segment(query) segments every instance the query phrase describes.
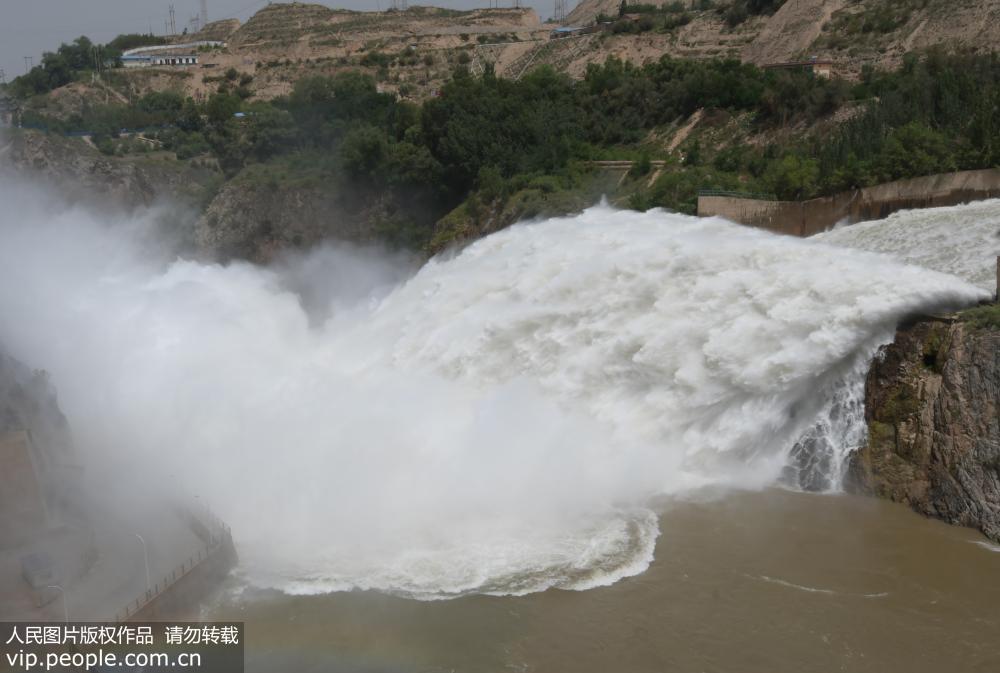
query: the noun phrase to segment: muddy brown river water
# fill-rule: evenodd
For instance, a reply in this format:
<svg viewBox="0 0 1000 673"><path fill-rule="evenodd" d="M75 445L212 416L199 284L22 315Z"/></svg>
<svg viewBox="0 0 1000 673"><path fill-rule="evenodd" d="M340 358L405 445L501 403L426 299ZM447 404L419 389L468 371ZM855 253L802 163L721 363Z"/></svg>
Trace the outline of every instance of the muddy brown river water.
<svg viewBox="0 0 1000 673"><path fill-rule="evenodd" d="M247 622L247 671L376 671L425 672L573 671L577 673L690 671L755 673L843 671L889 673L1000 672L1000 552L976 532L921 518L900 505L849 496L820 496L773 490L760 493L731 494L698 502L663 503L656 559L646 572L610 586L583 591L552 590L520 597L473 596L441 601L414 601L366 591L297 597L251 589L229 592L206 616Z"/></svg>

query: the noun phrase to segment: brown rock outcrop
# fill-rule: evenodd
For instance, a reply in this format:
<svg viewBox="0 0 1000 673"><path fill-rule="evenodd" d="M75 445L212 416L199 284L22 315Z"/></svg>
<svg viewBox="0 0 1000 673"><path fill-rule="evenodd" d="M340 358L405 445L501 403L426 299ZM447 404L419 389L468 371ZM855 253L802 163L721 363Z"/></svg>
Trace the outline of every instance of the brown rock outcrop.
<svg viewBox="0 0 1000 673"><path fill-rule="evenodd" d="M848 477L848 489L873 494L910 505L916 511L952 523L977 528L994 540L1000 541L1000 329L977 327L959 321L924 319L898 330L894 343L884 347L874 361L866 383L866 418L869 428L868 445L853 456Z"/></svg>

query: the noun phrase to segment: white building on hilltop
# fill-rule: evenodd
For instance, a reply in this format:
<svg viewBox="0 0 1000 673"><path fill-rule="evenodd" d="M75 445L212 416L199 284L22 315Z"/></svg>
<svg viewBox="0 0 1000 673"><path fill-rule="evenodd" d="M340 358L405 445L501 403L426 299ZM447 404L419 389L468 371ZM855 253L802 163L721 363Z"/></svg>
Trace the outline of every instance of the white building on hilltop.
<svg viewBox="0 0 1000 673"><path fill-rule="evenodd" d="M181 67L198 65L199 61L197 50L205 48L226 48L226 42L204 40L193 42L141 47L124 51L121 57L122 65L127 68L131 68L155 66L177 66Z"/></svg>

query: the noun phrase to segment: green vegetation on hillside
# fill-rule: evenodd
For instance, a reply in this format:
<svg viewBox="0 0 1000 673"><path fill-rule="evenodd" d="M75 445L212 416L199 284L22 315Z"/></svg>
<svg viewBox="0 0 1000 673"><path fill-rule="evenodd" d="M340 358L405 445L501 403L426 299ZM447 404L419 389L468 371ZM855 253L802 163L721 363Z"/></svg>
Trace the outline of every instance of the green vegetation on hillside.
<svg viewBox="0 0 1000 673"><path fill-rule="evenodd" d="M693 21L692 12L714 10L720 15L730 28L735 28L753 16L774 14L784 4L785 0L675 0L659 4L622 2L618 14L612 16L602 13L596 17L595 24L611 24L612 33L670 32ZM640 15L634 20L625 15Z"/></svg>
<svg viewBox="0 0 1000 673"><path fill-rule="evenodd" d="M742 23L752 16L761 15L770 15L775 13L785 2L785 0L733 0L728 6L723 9L723 15L729 26L736 26Z"/></svg>
<svg viewBox="0 0 1000 673"><path fill-rule="evenodd" d="M420 248L449 235L434 229L447 213L491 226L496 219L549 212L557 204L575 203L585 185L591 185L589 160L629 158L641 161L616 189L621 203L641 209L658 206L693 213L699 189L768 193L787 199L803 199L855 187L938 172L1000 165L1000 60L997 56L933 51L920 57L910 55L896 72L865 71L859 83L816 77L807 71L765 70L732 60L681 60L668 57L639 67L613 58L589 66L581 81L543 65L515 81L497 77L489 67L478 77L460 65L436 96L418 105L379 91L373 77L355 71L298 79L290 95L267 102L249 102L250 75L231 69L217 78L219 89L202 104L173 93L149 93L130 104L87 105L76 115L60 122L27 110L24 124L61 132L91 132L104 152L150 151L147 144L116 140L120 129L148 128L146 135L180 158L218 167L230 179L247 172L269 184L306 180L378 205L387 215L386 238L397 245ZM739 125L740 131L703 138L696 132L671 152L663 140L699 109L709 130ZM85 55L94 48L82 38L57 53L70 71L86 66ZM632 6L638 14L664 16L682 12L683 6L648 7ZM64 81L63 67L53 60L43 64L45 81ZM773 11L781 2L747 2L753 12ZM651 158L665 163L653 172ZM847 121L831 122L834 112Z"/></svg>
<svg viewBox="0 0 1000 673"><path fill-rule="evenodd" d="M930 0L868 0L863 3L855 0L834 13L831 20L823 28L823 32L819 44L825 47L840 50L849 50L856 49L861 45L877 45L888 34L903 28L915 14L928 7Z"/></svg>
<svg viewBox="0 0 1000 673"><path fill-rule="evenodd" d="M900 70L887 74L866 69L861 83L854 88L854 98L868 102L864 113L847 122L831 137L812 139L811 150L818 159L822 190L831 191L945 171L1000 166L1000 119L996 116L1000 105L1000 59L997 55L949 54L933 50L926 57L907 56Z"/></svg>
<svg viewBox="0 0 1000 673"><path fill-rule="evenodd" d="M958 314L961 320L970 324L976 328L994 330L1000 330L1000 304L989 304L966 310Z"/></svg>
<svg viewBox="0 0 1000 673"><path fill-rule="evenodd" d="M68 44L63 44L54 52L45 52L39 65L35 66L27 73L14 79L9 88L10 93L21 98L45 93L74 81L84 74L116 67L120 64L119 60L123 51L142 46L164 44L164 38L152 35L128 34L120 35L106 45L93 43L88 37L82 36Z"/></svg>

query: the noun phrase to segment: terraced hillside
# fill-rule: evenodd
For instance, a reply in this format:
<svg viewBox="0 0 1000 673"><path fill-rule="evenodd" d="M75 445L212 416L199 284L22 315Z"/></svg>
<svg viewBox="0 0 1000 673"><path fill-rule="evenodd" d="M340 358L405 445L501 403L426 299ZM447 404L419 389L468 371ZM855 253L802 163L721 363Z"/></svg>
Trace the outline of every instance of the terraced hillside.
<svg viewBox="0 0 1000 673"><path fill-rule="evenodd" d="M200 31L193 35L185 36L179 36L176 40L185 42L194 40L195 41L207 40L220 41L228 41L240 27L240 22L236 19L223 19L206 24Z"/></svg>
<svg viewBox="0 0 1000 673"><path fill-rule="evenodd" d="M366 12L332 9L321 4L293 3L269 4L238 28L231 22L217 22L198 35L199 39L211 32L216 39L223 35L228 48L200 54L200 67L187 71L191 76L166 82L138 72L134 77L141 92L164 86L197 97L206 97L218 87L222 74L231 68L254 79L248 86L255 97L266 99L289 92L294 81L309 74L330 74L346 68L366 68L378 77L381 87L414 98L429 97L457 65L486 62L479 49L500 43L512 46L513 55L525 50L523 44L547 41L550 27L543 26L534 10L520 8L461 11L417 6L406 11Z"/></svg>
<svg viewBox="0 0 1000 673"><path fill-rule="evenodd" d="M600 61L609 54L640 62L666 53L681 57L731 56L761 65L815 57L834 61L838 70L848 76L858 76L865 64L883 68L898 66L905 53L938 45L981 51L995 49L1000 42L1000 0L779 0L772 3L778 9L773 14L749 15L737 23L733 23L732 7L746 4L745 0L709 3L697 2L679 4L670 0L642 0L644 5L685 7L682 19L674 29L611 35L569 67L570 72L582 73L587 62ZM576 26L591 25L601 14L617 17L621 3L617 0L582 0L568 17L567 23Z"/></svg>
<svg viewBox="0 0 1000 673"><path fill-rule="evenodd" d="M155 77L146 72L134 75L138 92L168 87L201 98L217 90L227 69L236 69L253 97L267 99L288 93L296 79L311 74L331 74L347 68L363 68L375 75L382 89L415 99L431 97L458 64L479 72L491 64L501 76L515 78L544 63L580 78L590 63L602 62L610 56L640 64L668 55L684 58L732 57L762 65L815 57L833 61L839 74L857 78L866 65L888 68L898 66L906 52L940 45L986 51L1000 44L1000 0L772 0L761 14L746 13L747 0L651 0L620 20L621 0L582 0L568 17L567 24L579 27L594 26L597 19L611 20L593 33L551 40L552 24L543 24L531 9L482 9L460 11L418 6L402 12L359 12L297 2L269 4L239 28L235 22L215 22L202 32L226 38L229 47L201 55L201 67L185 72L183 77Z"/></svg>

